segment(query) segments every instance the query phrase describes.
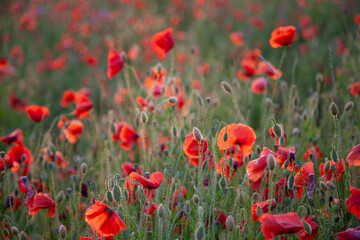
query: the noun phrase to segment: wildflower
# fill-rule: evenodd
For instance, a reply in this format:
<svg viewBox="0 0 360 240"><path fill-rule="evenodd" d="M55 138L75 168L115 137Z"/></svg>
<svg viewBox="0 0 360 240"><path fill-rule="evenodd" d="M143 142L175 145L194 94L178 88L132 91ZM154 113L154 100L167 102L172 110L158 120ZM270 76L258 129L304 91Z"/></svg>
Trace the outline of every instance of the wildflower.
<svg viewBox="0 0 360 240"><path fill-rule="evenodd" d="M25 108L25 112L26 111L29 118L35 122L41 122L41 121L46 119L48 116L50 112L48 108L43 106L35 105L30 105Z"/></svg>
<svg viewBox="0 0 360 240"><path fill-rule="evenodd" d="M83 118L87 116L89 112L89 110L93 108L93 103L89 100L85 101L84 101L77 103L74 113L78 118Z"/></svg>
<svg viewBox="0 0 360 240"><path fill-rule="evenodd" d="M315 218L315 216L305 216L303 219L303 221L310 225L311 231L311 233L306 232L305 229L302 229L298 234L299 240L312 240L316 236L318 232L319 226L316 221Z"/></svg>
<svg viewBox="0 0 360 240"><path fill-rule="evenodd" d="M30 202L28 206L29 214L31 215L35 215L42 209L48 209L48 216L52 218L54 218L56 209L55 208L55 201L47 194L46 193L44 194L40 192L41 193L36 193L34 197L32 202Z"/></svg>
<svg viewBox="0 0 360 240"><path fill-rule="evenodd" d="M197 137L201 140L199 141L197 140L194 135L194 132L192 132L185 137L185 140L183 144L183 150L186 156L190 157L191 158L199 158L200 152L203 153L204 153L207 151L208 145L206 138L202 137L201 134Z"/></svg>
<svg viewBox="0 0 360 240"><path fill-rule="evenodd" d="M19 191L26 194L26 198L24 202L24 203L27 207L33 200L34 199L33 194L33 188L31 187L29 182L26 176L23 176L18 179Z"/></svg>
<svg viewBox="0 0 360 240"><path fill-rule="evenodd" d="M347 228L346 231L340 232L336 234L336 237L340 240L346 240L350 239L355 240L359 240L360 238L360 225L359 227L353 228Z"/></svg>
<svg viewBox="0 0 360 240"><path fill-rule="evenodd" d="M265 168L267 167L267 161L268 155L273 154L271 155L276 155L275 153L268 149L269 148L264 147L261 153L259 158L251 161L249 162L248 163L246 167L246 172L248 176L251 180L256 182L257 181L262 177L265 172Z"/></svg>
<svg viewBox="0 0 360 240"><path fill-rule="evenodd" d="M346 199L347 210L355 215L359 218L360 218L360 204L359 200L360 198L360 190L352 186L350 186L350 190L351 194L349 198Z"/></svg>
<svg viewBox="0 0 360 240"><path fill-rule="evenodd" d="M260 217L261 226L261 230L266 240L267 239L272 239L280 235L284 234L293 233L297 233L303 229L304 227L302 222L297 213L291 212L288 213L275 215L268 214L266 213Z"/></svg>
<svg viewBox="0 0 360 240"><path fill-rule="evenodd" d="M82 122L79 120L71 120L66 126L64 130L63 131L66 139L71 143L76 143L78 138L80 138L81 137L84 126Z"/></svg>
<svg viewBox="0 0 360 240"><path fill-rule="evenodd" d="M360 166L360 144L359 144L355 146L354 146L350 152L347 156L346 161L348 162L349 166Z"/></svg>
<svg viewBox="0 0 360 240"><path fill-rule="evenodd" d="M259 221L259 216L257 214L257 208L260 207L262 211L262 213L266 213L270 211L269 210L270 200L269 199L267 200L262 202L258 202L252 205L252 218L255 223L258 219ZM272 199L271 209L272 211L275 207L276 209L276 203L275 199Z"/></svg>
<svg viewBox="0 0 360 240"><path fill-rule="evenodd" d="M114 50L110 50L108 56L108 67L107 74L108 78L112 79L117 73L121 71L124 65L123 61L120 55Z"/></svg>
<svg viewBox="0 0 360 240"><path fill-rule="evenodd" d="M128 176L132 179L138 180L142 185L145 188L150 189L154 189L158 188L164 179L164 177L163 173L159 172L155 172L150 175L149 178L147 178L135 172L133 172Z"/></svg>
<svg viewBox="0 0 360 240"><path fill-rule="evenodd" d="M264 77L261 77L254 79L251 84L251 91L256 94L266 94L267 92L267 86L266 79Z"/></svg>
<svg viewBox="0 0 360 240"><path fill-rule="evenodd" d="M23 134L21 129L16 129L11 133L5 136L1 137L0 138L0 142L3 142L7 144L15 143L18 144L23 144Z"/></svg>
<svg viewBox="0 0 360 240"><path fill-rule="evenodd" d="M166 57L166 53L170 51L173 48L174 44L173 33L173 29L171 28L169 28L161 32L156 33L152 38L151 41L152 47L154 51L158 56L158 57L162 59Z"/></svg>
<svg viewBox="0 0 360 240"><path fill-rule="evenodd" d="M270 45L272 48L276 48L284 46L291 46L295 34L296 28L293 26L282 26L284 27L279 27L274 30L271 34L271 37L269 41Z"/></svg>
<svg viewBox="0 0 360 240"><path fill-rule="evenodd" d="M127 227L126 225L117 213L116 213L108 206L100 201L94 200L94 203L86 210L85 215L85 220L90 226L90 227L100 235L104 237L109 237L117 234L121 231L126 229Z"/></svg>

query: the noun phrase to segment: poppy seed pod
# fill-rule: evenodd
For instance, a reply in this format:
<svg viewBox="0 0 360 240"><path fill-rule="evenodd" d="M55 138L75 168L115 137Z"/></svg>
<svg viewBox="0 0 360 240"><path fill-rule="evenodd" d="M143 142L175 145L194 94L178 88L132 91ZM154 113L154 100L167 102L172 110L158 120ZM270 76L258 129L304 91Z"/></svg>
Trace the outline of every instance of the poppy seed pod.
<svg viewBox="0 0 360 240"><path fill-rule="evenodd" d="M271 154L269 154L267 158L267 165L270 171L273 171L274 170L276 166L276 162L275 157Z"/></svg>
<svg viewBox="0 0 360 240"><path fill-rule="evenodd" d="M354 104L351 100L350 102L346 103L344 109L347 113L348 112L352 110L354 105Z"/></svg>
<svg viewBox="0 0 360 240"><path fill-rule="evenodd" d="M279 124L275 124L273 127L274 132L276 136L280 138L282 135L282 130Z"/></svg>
<svg viewBox="0 0 360 240"><path fill-rule="evenodd" d="M221 84L221 86L224 92L228 94L230 94L232 92L232 88L230 84L228 82L224 81L222 81Z"/></svg>
<svg viewBox="0 0 360 240"><path fill-rule="evenodd" d="M202 135L199 129L195 127L193 129L193 134L195 138L198 142L200 142L202 138Z"/></svg>
<svg viewBox="0 0 360 240"><path fill-rule="evenodd" d="M164 210L165 212L163 205L161 204L160 203L157 209L157 213L161 219L164 215Z"/></svg>
<svg viewBox="0 0 360 240"><path fill-rule="evenodd" d="M229 215L226 219L226 228L230 231L232 231L234 229L235 225L234 218L233 219L232 215Z"/></svg>
<svg viewBox="0 0 360 240"><path fill-rule="evenodd" d="M177 98L173 96L171 97L169 97L168 100L171 104L175 104L177 102Z"/></svg>
<svg viewBox="0 0 360 240"><path fill-rule="evenodd" d="M195 235L195 239L198 240L204 240L205 238L205 232L204 228L202 224L201 223L197 229L196 228Z"/></svg>
<svg viewBox="0 0 360 240"><path fill-rule="evenodd" d="M145 124L147 123L148 119L148 118L147 114L143 111L142 110L140 117L142 123Z"/></svg>
<svg viewBox="0 0 360 240"><path fill-rule="evenodd" d="M87 165L84 161L81 165L80 170L81 168L81 173L84 175L86 175L87 171Z"/></svg>
<svg viewBox="0 0 360 240"><path fill-rule="evenodd" d="M328 189L328 188L325 182L321 181L319 183L320 188L324 191L327 191Z"/></svg>
<svg viewBox="0 0 360 240"><path fill-rule="evenodd" d="M333 102L332 102L330 106L330 112L334 118L335 117L339 114L337 113L339 113L337 105Z"/></svg>
<svg viewBox="0 0 360 240"><path fill-rule="evenodd" d="M61 225L59 229L59 233L61 238L64 239L65 239L65 238L67 234L67 230L65 226L63 225Z"/></svg>

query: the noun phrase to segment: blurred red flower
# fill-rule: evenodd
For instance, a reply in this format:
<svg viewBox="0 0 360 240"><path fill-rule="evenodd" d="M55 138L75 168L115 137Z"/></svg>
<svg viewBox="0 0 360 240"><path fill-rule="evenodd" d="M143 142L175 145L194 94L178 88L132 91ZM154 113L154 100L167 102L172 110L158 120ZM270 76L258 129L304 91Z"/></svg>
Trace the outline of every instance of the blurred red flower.
<svg viewBox="0 0 360 240"><path fill-rule="evenodd" d="M271 37L269 41L272 48L276 48L284 46L291 46L296 30L297 29L293 26L282 26L284 27L279 27L274 30L271 34Z"/></svg>
<svg viewBox="0 0 360 240"><path fill-rule="evenodd" d="M173 29L171 28L169 28L165 30L157 33L152 37L151 42L154 51L158 56L159 58L163 59L166 57L166 53L170 51L173 48L174 44L173 33Z"/></svg>

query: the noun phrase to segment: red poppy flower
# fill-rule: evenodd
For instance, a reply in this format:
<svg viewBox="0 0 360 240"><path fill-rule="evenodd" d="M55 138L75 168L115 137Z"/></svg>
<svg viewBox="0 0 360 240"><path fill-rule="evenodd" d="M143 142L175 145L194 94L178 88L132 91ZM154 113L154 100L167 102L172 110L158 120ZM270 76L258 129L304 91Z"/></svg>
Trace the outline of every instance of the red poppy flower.
<svg viewBox="0 0 360 240"><path fill-rule="evenodd" d="M112 138L113 141L120 141L120 145L123 149L128 150L130 150L131 145L137 143L139 136L132 126L129 125L125 122L119 122L114 124L115 126L115 133L113 133Z"/></svg>
<svg viewBox="0 0 360 240"><path fill-rule="evenodd" d="M0 138L0 142L5 142L3 143L9 144L14 143L12 142L19 144L23 144L23 135L21 129L16 129L11 133L5 136L1 137Z"/></svg>
<svg viewBox="0 0 360 240"><path fill-rule="evenodd" d="M350 185L350 190L351 194L350 197L346 199L347 210L355 215L359 218L360 218L360 190L351 186Z"/></svg>
<svg viewBox="0 0 360 240"><path fill-rule="evenodd" d="M164 177L163 173L159 172L155 172L151 174L149 178L147 178L135 172L133 172L128 176L132 179L138 180L142 185L145 188L150 189L154 189L158 188L164 179Z"/></svg>
<svg viewBox="0 0 360 240"><path fill-rule="evenodd" d="M348 162L349 166L360 166L360 144L359 144L355 146L354 146L350 152L347 156L346 161Z"/></svg>
<svg viewBox="0 0 360 240"><path fill-rule="evenodd" d="M246 167L246 172L248 176L251 180L256 182L257 181L264 175L266 166L267 166L267 161L268 155L273 154L271 155L276 156L276 154L270 150L268 148L264 147L261 153L259 158L248 162L247 166Z"/></svg>
<svg viewBox="0 0 360 240"><path fill-rule="evenodd" d="M54 218L56 209L55 206L55 201L47 194L46 193L44 194L40 192L41 193L36 193L34 197L32 202L30 202L28 206L30 216L31 215L35 215L42 209L48 209L48 216L52 218Z"/></svg>
<svg viewBox="0 0 360 240"><path fill-rule="evenodd" d="M251 84L251 90L253 93L260 94L264 93L265 95L267 92L267 86L266 79L264 77L261 77L254 79Z"/></svg>
<svg viewBox="0 0 360 240"><path fill-rule="evenodd" d="M297 188L297 195L298 199L300 199L303 191L303 185L308 186L309 175L312 174L314 174L313 162L308 162L303 165L302 166L300 171L301 172L296 174L294 180L294 184Z"/></svg>
<svg viewBox="0 0 360 240"><path fill-rule="evenodd" d="M282 75L282 71L276 68L268 61L266 62L268 63L262 62L260 62L256 71L257 74L263 74L268 75L271 79L276 80L277 80L277 75L280 79ZM269 64L271 68L269 68L268 64ZM276 72L276 76L275 74Z"/></svg>
<svg viewBox="0 0 360 240"><path fill-rule="evenodd" d="M285 193L285 197L286 196L292 199L293 199L294 195L294 191L289 189L288 186L285 181L285 178L281 178L279 182L276 184L275 189L276 195L278 198L280 203L281 201L282 203L282 194Z"/></svg>
<svg viewBox="0 0 360 240"><path fill-rule="evenodd" d="M64 134L67 140L71 143L76 143L77 139L81 137L84 126L82 122L78 120L71 120L66 126L64 130Z"/></svg>
<svg viewBox="0 0 360 240"><path fill-rule="evenodd" d="M316 236L318 232L319 226L315 220L315 216L305 216L303 220L304 222L308 223L311 229L311 234L307 233L303 228L298 234L299 240L312 240Z"/></svg>
<svg viewBox="0 0 360 240"><path fill-rule="evenodd" d="M309 157L311 152L315 157L317 161L319 158L323 158L323 154L320 150L319 146L315 145L316 146L309 147L306 152L303 156L302 158L305 160L310 160Z"/></svg>
<svg viewBox="0 0 360 240"><path fill-rule="evenodd" d="M252 76L256 73L256 61L249 59L243 59L240 63L240 64L242 68L236 72L236 77L246 82L248 82Z"/></svg>
<svg viewBox="0 0 360 240"><path fill-rule="evenodd" d="M145 206L144 209L144 213L150 215L152 215L157 208L158 207L157 204L153 203L149 203L151 204Z"/></svg>
<svg viewBox="0 0 360 240"><path fill-rule="evenodd" d="M122 170L126 173L126 176L130 175L132 172L136 172L140 174L141 174L141 171L140 167L135 168L136 163L128 162L126 162L121 165Z"/></svg>
<svg viewBox="0 0 360 240"><path fill-rule="evenodd" d="M241 32L234 32L229 35L231 42L235 45L233 46L240 47L243 45L244 42L243 39L243 33Z"/></svg>
<svg viewBox="0 0 360 240"><path fill-rule="evenodd" d="M289 165L287 169L292 170L295 166L295 148L294 146L290 147L283 147L279 146L277 152L277 156L276 158L279 164L280 163L282 168L283 167L284 167L285 162L288 160L289 160ZM296 172L296 169L295 170Z"/></svg>
<svg viewBox="0 0 360 240"><path fill-rule="evenodd" d="M297 213L293 212L289 212L289 213L274 215L268 214L266 213L260 217L261 226L261 230L264 236L267 240L272 239L280 235L285 234L292 233L296 233L302 230L304 226L302 222Z"/></svg>
<svg viewBox="0 0 360 240"><path fill-rule="evenodd" d="M110 50L108 56L108 67L107 74L108 78L112 79L117 73L121 71L124 65L120 55L114 50Z"/></svg>
<svg viewBox="0 0 360 240"><path fill-rule="evenodd" d="M352 83L350 85L350 91L351 95L355 96L360 95L360 81Z"/></svg>
<svg viewBox="0 0 360 240"><path fill-rule="evenodd" d="M25 112L26 111L29 118L35 122L39 122L46 119L48 116L50 112L48 108L43 106L34 105L30 105L25 108Z"/></svg>
<svg viewBox="0 0 360 240"><path fill-rule="evenodd" d="M89 112L89 110L93 108L93 105L91 101L85 101L78 103L76 106L74 114L79 118L83 118L87 116Z"/></svg>
<svg viewBox="0 0 360 240"><path fill-rule="evenodd" d="M195 138L192 132L185 137L185 140L183 144L183 150L186 156L187 156L190 158L197 158L200 156L200 152L203 153L204 153L207 151L208 145L206 138L202 137L200 141L200 145L199 143Z"/></svg>
<svg viewBox="0 0 360 240"><path fill-rule="evenodd" d="M342 175L345 171L345 164L344 160L339 160L336 164L332 159L330 162L330 166L336 166L337 172L338 173L332 171L331 168L325 173L324 168L325 164L324 163L320 163L319 169L320 171L320 175L323 176L325 175L324 180L327 181L333 180L340 181L341 181L342 177Z"/></svg>
<svg viewBox="0 0 360 240"><path fill-rule="evenodd" d="M274 30L271 34L271 37L269 41L270 45L272 48L276 48L284 46L291 46L296 30L297 29L293 26L282 26L284 27L279 27Z"/></svg>
<svg viewBox="0 0 360 240"><path fill-rule="evenodd" d="M355 228L349 228L345 230L347 231L340 232L336 234L336 237L340 240L360 240L360 226Z"/></svg>
<svg viewBox="0 0 360 240"><path fill-rule="evenodd" d="M116 235L121 231L126 229L127 227L126 225L117 213L116 213L108 206L100 201L94 200L95 202L86 210L85 215L85 222L87 222L93 230L95 230L100 236L107 237L111 236Z"/></svg>
<svg viewBox="0 0 360 240"><path fill-rule="evenodd" d="M176 210L178 203L179 200L182 196L182 199L186 199L187 194L187 190L185 186L181 186L180 189L176 189L174 193L173 193L169 204L169 208L172 209Z"/></svg>
<svg viewBox="0 0 360 240"><path fill-rule="evenodd" d="M54 162L59 166L64 168L69 164L68 162L64 157L62 153L63 152L58 151L54 152L51 151L46 148L45 148L41 151L44 153L44 157L47 162L52 163L50 162Z"/></svg>
<svg viewBox="0 0 360 240"><path fill-rule="evenodd" d="M32 202L34 198L33 193L33 188L31 187L29 182L26 176L23 176L18 179L19 191L26 194L26 198L24 202L25 205L27 206Z"/></svg>
<svg viewBox="0 0 360 240"><path fill-rule="evenodd" d="M256 213L258 207L260 206L261 209L263 214L268 212L269 210L270 200L266 200L266 201L256 203L252 205L252 218L255 223L259 218ZM273 199L271 205L271 209L272 211L275 207L276 209L276 203L275 199Z"/></svg>
<svg viewBox="0 0 360 240"><path fill-rule="evenodd" d="M256 138L256 134L252 128L246 125L242 124L238 124L232 123L234 124L227 125L227 127L223 127L220 132L217 141L217 145L220 151L223 152L227 149L229 150L231 148L237 146L239 146L241 150L243 155L246 156L250 155ZM224 134L227 133L228 137L227 138L225 142L224 140Z"/></svg>
<svg viewBox="0 0 360 240"><path fill-rule="evenodd" d="M5 156L5 159L6 161L8 157L12 162L16 162L20 164L23 162L27 165L31 164L33 161L33 156L28 148L20 144L13 147L7 152Z"/></svg>
<svg viewBox="0 0 360 240"><path fill-rule="evenodd" d="M75 99L75 94L76 94L74 90L70 89L65 91L64 91L62 95L62 99L60 101L60 105L65 108L69 106L71 102L72 103Z"/></svg>
<svg viewBox="0 0 360 240"><path fill-rule="evenodd" d="M152 37L151 42L154 51L158 56L158 57L162 59L166 57L166 53L168 52L173 48L174 44L173 33L173 29L171 28L169 28L161 32L157 33Z"/></svg>
<svg viewBox="0 0 360 240"><path fill-rule="evenodd" d="M203 166L206 161L208 164L208 168L211 169L215 166L212 152L209 150L207 150L207 151L203 153L201 160L202 160L202 164ZM193 165L195 166L199 166L199 157L194 157L190 158L185 159Z"/></svg>

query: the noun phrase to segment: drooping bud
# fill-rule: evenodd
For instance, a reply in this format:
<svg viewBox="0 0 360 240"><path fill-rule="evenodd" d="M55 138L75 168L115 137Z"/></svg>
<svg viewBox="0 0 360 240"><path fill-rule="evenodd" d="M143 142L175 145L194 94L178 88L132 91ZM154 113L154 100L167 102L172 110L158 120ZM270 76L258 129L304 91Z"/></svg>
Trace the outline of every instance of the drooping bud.
<svg viewBox="0 0 360 240"><path fill-rule="evenodd" d="M330 168L330 163L331 165L330 161L326 161L324 167L324 171L327 172Z"/></svg>
<svg viewBox="0 0 360 240"><path fill-rule="evenodd" d="M332 149L331 154L331 158L334 162L338 162L338 155L336 151L337 150Z"/></svg>
<svg viewBox="0 0 360 240"><path fill-rule="evenodd" d="M121 191L119 186L117 185L115 185L113 189L113 195L116 202L120 202L121 200Z"/></svg>
<svg viewBox="0 0 360 240"><path fill-rule="evenodd" d="M62 191L58 192L58 193L56 197L56 202L59 203L60 203L64 200L65 196L63 191Z"/></svg>
<svg viewBox="0 0 360 240"><path fill-rule="evenodd" d="M197 127L194 127L193 130L193 134L195 138L198 142L200 142L202 138L202 135L200 131Z"/></svg>
<svg viewBox="0 0 360 240"><path fill-rule="evenodd" d="M196 228L195 235L195 240L204 240L205 238L205 230L202 224L201 223L197 229Z"/></svg>
<svg viewBox="0 0 360 240"><path fill-rule="evenodd" d="M19 231L17 227L13 226L14 227L11 227L10 231L12 232L10 233L16 236L19 234Z"/></svg>
<svg viewBox="0 0 360 240"><path fill-rule="evenodd" d="M230 231L232 231L234 229L235 225L234 218L233 219L232 215L229 215L226 219L226 228Z"/></svg>
<svg viewBox="0 0 360 240"><path fill-rule="evenodd" d="M80 170L81 168L81 173L84 175L86 175L87 171L87 165L84 161L81 165Z"/></svg>
<svg viewBox="0 0 360 240"><path fill-rule="evenodd" d="M300 134L300 129L298 128L294 128L292 132L295 137L298 137Z"/></svg>
<svg viewBox="0 0 360 240"><path fill-rule="evenodd" d="M28 240L28 235L23 231L21 231L19 235L19 240Z"/></svg>
<svg viewBox="0 0 360 240"><path fill-rule="evenodd" d="M177 129L174 125L172 128L172 133L175 138L177 135Z"/></svg>
<svg viewBox="0 0 360 240"><path fill-rule="evenodd" d="M123 50L120 55L121 58L123 62L126 62L127 60L127 55Z"/></svg>
<svg viewBox="0 0 360 240"><path fill-rule="evenodd" d="M161 204L160 203L157 209L157 213L161 219L164 215L164 210L165 212L163 205Z"/></svg>
<svg viewBox="0 0 360 240"><path fill-rule="evenodd" d="M67 234L67 230L65 226L63 225L61 225L59 229L59 233L61 238L64 239L65 239L65 238Z"/></svg>
<svg viewBox="0 0 360 240"><path fill-rule="evenodd" d="M333 102L332 102L330 106L330 112L334 118L335 117L339 114L337 113L339 113L337 105Z"/></svg>
<svg viewBox="0 0 360 240"><path fill-rule="evenodd" d="M329 189L333 190L337 189L336 188L335 184L331 181L327 181L326 184Z"/></svg>
<svg viewBox="0 0 360 240"><path fill-rule="evenodd" d="M324 191L327 191L328 189L328 188L325 182L321 181L319 183L320 188Z"/></svg>
<svg viewBox="0 0 360 240"><path fill-rule="evenodd" d="M260 208L260 203L257 207L256 211L256 215L259 217L261 217L263 212L262 211L261 206Z"/></svg>
<svg viewBox="0 0 360 240"><path fill-rule="evenodd" d="M189 215L191 210L190 203L191 202L187 201L185 203L184 209L184 213L187 215Z"/></svg>
<svg viewBox="0 0 360 240"><path fill-rule="evenodd" d="M177 102L177 98L173 96L172 96L168 98L168 100L171 104L175 104Z"/></svg>
<svg viewBox="0 0 360 240"><path fill-rule="evenodd" d="M142 110L140 117L142 123L145 124L147 123L148 119L148 118L147 114L143 111Z"/></svg>
<svg viewBox="0 0 360 240"><path fill-rule="evenodd" d="M108 203L109 202L113 202L114 198L113 200L113 193L109 190L108 190L106 195Z"/></svg>
<svg viewBox="0 0 360 240"><path fill-rule="evenodd" d="M225 189L227 184L227 183L224 177L221 177L219 183L219 185L221 189Z"/></svg>
<svg viewBox="0 0 360 240"><path fill-rule="evenodd" d="M282 135L282 130L279 124L275 124L273 127L274 132L276 136L280 138Z"/></svg>
<svg viewBox="0 0 360 240"><path fill-rule="evenodd" d="M267 158L267 165L270 171L273 171L274 170L276 166L276 162L275 157L271 154L269 154Z"/></svg>
<svg viewBox="0 0 360 240"><path fill-rule="evenodd" d="M194 194L192 198L192 201L196 204L198 204L199 200L199 198L197 194Z"/></svg>
<svg viewBox="0 0 360 240"><path fill-rule="evenodd" d="M221 86L224 92L228 94L230 94L232 92L232 88L230 84L228 82L224 81L222 81L221 84Z"/></svg>
<svg viewBox="0 0 360 240"><path fill-rule="evenodd" d="M294 177L292 174L289 178L288 183L288 189L292 190L294 186Z"/></svg>
<svg viewBox="0 0 360 240"><path fill-rule="evenodd" d="M345 105L344 110L347 112L351 111L353 108L354 104L351 100L349 103L348 101Z"/></svg>

